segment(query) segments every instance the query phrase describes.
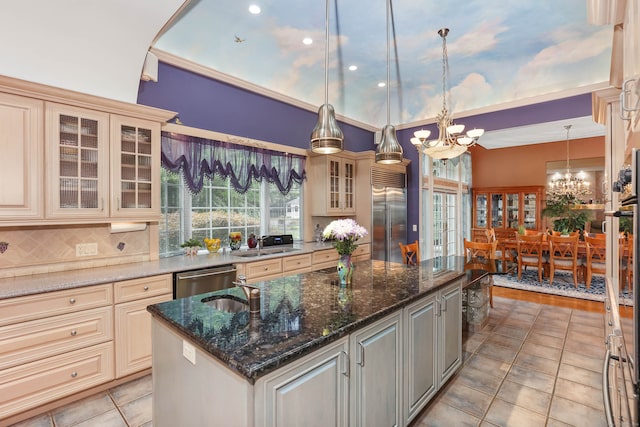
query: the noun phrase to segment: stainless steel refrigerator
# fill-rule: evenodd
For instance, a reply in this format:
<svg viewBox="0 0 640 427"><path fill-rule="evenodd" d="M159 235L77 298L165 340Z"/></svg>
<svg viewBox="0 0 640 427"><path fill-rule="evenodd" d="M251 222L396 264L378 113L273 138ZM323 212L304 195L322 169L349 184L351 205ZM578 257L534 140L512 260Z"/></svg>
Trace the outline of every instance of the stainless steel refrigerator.
<svg viewBox="0 0 640 427"><path fill-rule="evenodd" d="M407 205L406 190L404 187L404 179L405 175L401 173L402 177L401 183L395 183L397 186L387 186L375 183L375 178L372 188L372 220L373 224L372 241L372 258L378 260L383 260L391 262L402 262L399 243L406 244L407 234Z"/></svg>

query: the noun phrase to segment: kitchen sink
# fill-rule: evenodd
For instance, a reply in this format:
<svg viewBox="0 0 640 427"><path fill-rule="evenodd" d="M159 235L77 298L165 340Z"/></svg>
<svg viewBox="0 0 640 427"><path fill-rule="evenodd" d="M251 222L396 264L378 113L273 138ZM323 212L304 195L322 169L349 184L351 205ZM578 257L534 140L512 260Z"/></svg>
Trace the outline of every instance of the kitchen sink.
<svg viewBox="0 0 640 427"><path fill-rule="evenodd" d="M212 299L206 298L202 300L202 302L220 311L231 313L237 313L243 311L248 311L249 307L248 303L244 302L234 298L226 296L216 297Z"/></svg>
<svg viewBox="0 0 640 427"><path fill-rule="evenodd" d="M240 257L256 257L270 255L286 253L298 251L299 249L289 247L279 248L275 248L263 249L258 250L254 249L233 254L232 255Z"/></svg>

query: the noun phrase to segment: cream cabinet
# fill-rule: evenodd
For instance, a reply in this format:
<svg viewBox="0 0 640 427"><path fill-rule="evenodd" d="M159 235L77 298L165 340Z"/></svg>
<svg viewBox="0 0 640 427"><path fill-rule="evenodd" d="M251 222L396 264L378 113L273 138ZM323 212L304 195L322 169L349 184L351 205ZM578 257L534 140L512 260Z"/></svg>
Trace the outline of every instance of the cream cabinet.
<svg viewBox="0 0 640 427"><path fill-rule="evenodd" d="M336 267L336 264L340 256L335 249L327 249L313 252L312 261L313 269L316 270L333 267Z"/></svg>
<svg viewBox="0 0 640 427"><path fill-rule="evenodd" d="M312 156L310 159L310 180L313 184L314 192L311 211L313 216L326 216L355 215L356 211L355 188L356 161L350 158L334 155L327 156Z"/></svg>
<svg viewBox="0 0 640 427"><path fill-rule="evenodd" d="M249 283L265 280L268 280L282 276L283 268L283 261L281 256L277 258L272 258L264 260L251 262L244 264L243 273L239 272L236 274L244 274Z"/></svg>
<svg viewBox="0 0 640 427"><path fill-rule="evenodd" d="M147 306L170 300L172 299L172 274L156 276L114 283L114 292L115 304L114 308L115 326L115 377L119 378L151 367L152 348L151 341L151 315L146 311Z"/></svg>
<svg viewBox="0 0 640 427"><path fill-rule="evenodd" d="M114 378L113 331L113 289L111 283L61 291L0 300L0 412L1 419L109 381Z"/></svg>
<svg viewBox="0 0 640 427"><path fill-rule="evenodd" d="M353 257L355 257L355 261L361 261L370 260L371 258L371 250L369 242L364 244L359 244L355 251L353 253Z"/></svg>
<svg viewBox="0 0 640 427"><path fill-rule="evenodd" d="M0 216L0 220L25 219L37 219L42 218L44 205L41 198L43 189L44 152L42 124L44 107L41 100L4 93L0 93L0 153Z"/></svg>
<svg viewBox="0 0 640 427"><path fill-rule="evenodd" d="M111 115L111 164L112 192L111 215L117 217L156 219L160 216L159 198L160 194L160 124L156 122Z"/></svg>
<svg viewBox="0 0 640 427"><path fill-rule="evenodd" d="M306 254L287 256L283 257L282 261L283 267L283 274L286 275L298 274L301 273L311 271L312 261L312 256L311 252Z"/></svg>
<svg viewBox="0 0 640 427"><path fill-rule="evenodd" d="M46 138L48 175L46 197L47 217L52 218L103 218L109 215L108 205L109 183L109 115L101 112L77 108L68 105L47 103L46 110L47 140Z"/></svg>
<svg viewBox="0 0 640 427"><path fill-rule="evenodd" d="M348 339L344 338L308 356L258 380L255 386L256 405L255 426L337 426L348 426L349 394L348 395L349 377Z"/></svg>
<svg viewBox="0 0 640 427"><path fill-rule="evenodd" d="M68 223L105 223L111 220L156 221L160 218L160 126L176 113L150 107L106 99L0 76L0 150L0 226L25 226Z"/></svg>
<svg viewBox="0 0 640 427"><path fill-rule="evenodd" d="M403 425L402 420L403 415L401 406L403 377L402 318L400 311L373 324L355 332L350 337L351 381L350 387L351 419L350 426L360 426L365 427L373 425L386 426L398 426Z"/></svg>

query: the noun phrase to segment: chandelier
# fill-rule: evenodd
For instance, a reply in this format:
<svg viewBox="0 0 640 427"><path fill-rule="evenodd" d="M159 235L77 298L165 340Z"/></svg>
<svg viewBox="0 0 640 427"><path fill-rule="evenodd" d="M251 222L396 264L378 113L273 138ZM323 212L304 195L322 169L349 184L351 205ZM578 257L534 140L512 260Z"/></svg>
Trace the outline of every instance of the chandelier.
<svg viewBox="0 0 640 427"><path fill-rule="evenodd" d="M452 116L447 107L447 78L449 74L449 69L446 42L446 37L449 32L449 28L442 28L438 32L442 39L442 56L443 60L442 77L442 82L443 100L442 109L436 118L439 131L438 139L428 140L431 132L428 130L420 130L415 132L411 142L418 149L422 148L424 153L433 158L444 160L454 158L464 153L470 147L476 144L478 140L484 133L483 129L473 129L463 134L465 126L460 124L454 124Z"/></svg>
<svg viewBox="0 0 640 427"><path fill-rule="evenodd" d="M558 171L553 175L549 184L549 188L548 193L553 196L566 196L575 197L590 194L589 182L583 178L583 173L581 172L576 175L573 175L570 170L569 141L569 132L572 126L572 125L563 126L565 127L567 133L566 142L567 158L566 163L566 173L562 176Z"/></svg>

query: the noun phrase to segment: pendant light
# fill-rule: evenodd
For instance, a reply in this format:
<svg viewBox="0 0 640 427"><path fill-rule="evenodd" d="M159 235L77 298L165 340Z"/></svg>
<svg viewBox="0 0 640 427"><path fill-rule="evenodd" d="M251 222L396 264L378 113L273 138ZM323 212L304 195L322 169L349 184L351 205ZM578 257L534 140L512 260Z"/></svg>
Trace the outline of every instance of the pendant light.
<svg viewBox="0 0 640 427"><path fill-rule="evenodd" d="M331 154L343 151L343 141L344 137L342 132L335 117L335 112L333 106L328 103L328 81L329 59L329 0L326 0L325 41L325 101L318 111L318 120L311 134L311 148L312 152L323 154Z"/></svg>
<svg viewBox="0 0 640 427"><path fill-rule="evenodd" d="M390 36L390 28L391 4L391 0L387 0L386 11L386 25L387 61L387 78L386 82L387 92L387 124L382 128L381 142L376 146L375 162L382 164L395 164L402 162L403 150L397 139L395 127L390 124L390 44L389 40Z"/></svg>

